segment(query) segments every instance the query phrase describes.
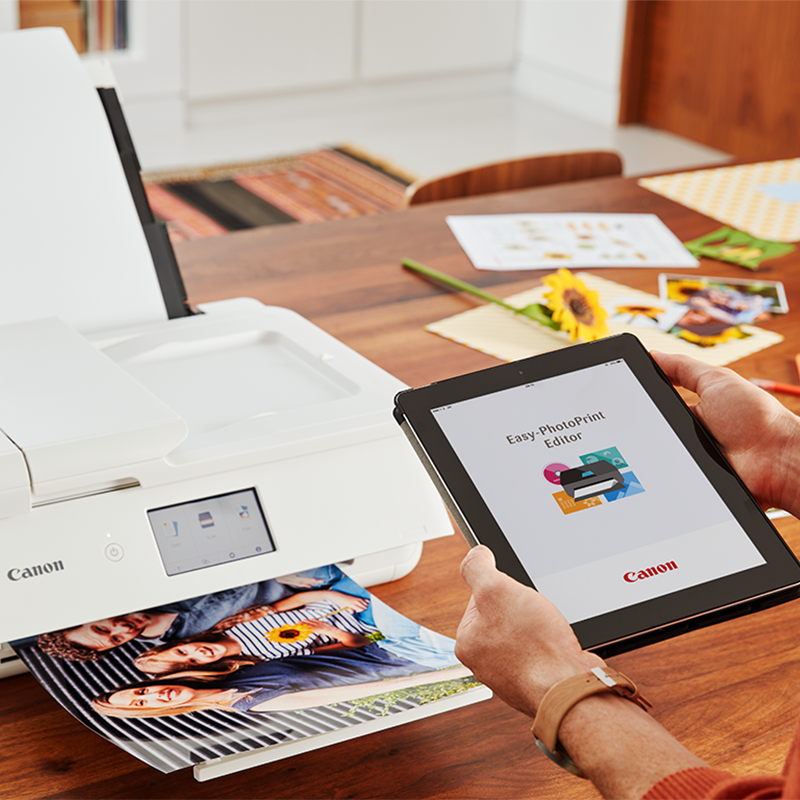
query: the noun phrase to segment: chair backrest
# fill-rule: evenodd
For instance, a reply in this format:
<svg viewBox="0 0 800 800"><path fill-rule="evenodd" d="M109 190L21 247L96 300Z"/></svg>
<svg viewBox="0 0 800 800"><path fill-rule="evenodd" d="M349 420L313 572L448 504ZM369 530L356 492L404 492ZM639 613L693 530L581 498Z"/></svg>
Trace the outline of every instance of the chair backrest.
<svg viewBox="0 0 800 800"><path fill-rule="evenodd" d="M609 151L589 151L530 157L494 163L431 179L424 179L411 184L405 192L404 205L408 206L429 202L587 179L622 175L622 160L617 153Z"/></svg>

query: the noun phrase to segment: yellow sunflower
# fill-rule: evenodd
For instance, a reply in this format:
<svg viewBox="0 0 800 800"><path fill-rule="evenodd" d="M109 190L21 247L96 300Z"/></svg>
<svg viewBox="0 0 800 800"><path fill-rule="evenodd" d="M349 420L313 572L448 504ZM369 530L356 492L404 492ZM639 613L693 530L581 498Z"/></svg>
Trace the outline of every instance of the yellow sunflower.
<svg viewBox="0 0 800 800"><path fill-rule="evenodd" d="M314 632L312 628L307 624L303 622L291 623L270 630L264 637L269 641L275 643L287 643L304 642L312 636Z"/></svg>
<svg viewBox="0 0 800 800"><path fill-rule="evenodd" d="M682 330L678 333L678 337L701 347L709 347L724 343L734 339L741 339L748 338L749 335L734 326L723 330L719 334L713 335L700 335L688 330Z"/></svg>
<svg viewBox="0 0 800 800"><path fill-rule="evenodd" d="M562 330L569 331L572 342L577 338L589 341L601 338L609 334L606 324L607 313L600 305L597 293L588 289L584 284L567 269L561 268L557 272L544 277L543 281L550 289L545 298L553 312L553 320L559 323Z"/></svg>
<svg viewBox="0 0 800 800"><path fill-rule="evenodd" d="M680 302L686 302L687 298L696 292L708 287L708 284L704 281L688 279L683 280L667 281L667 295L668 299Z"/></svg>
<svg viewBox="0 0 800 800"><path fill-rule="evenodd" d="M614 309L617 315L621 315L628 314L633 318L637 316L643 316L653 320L657 320L659 315L666 310L662 307L651 306L643 304L642 305L628 304L618 306Z"/></svg>

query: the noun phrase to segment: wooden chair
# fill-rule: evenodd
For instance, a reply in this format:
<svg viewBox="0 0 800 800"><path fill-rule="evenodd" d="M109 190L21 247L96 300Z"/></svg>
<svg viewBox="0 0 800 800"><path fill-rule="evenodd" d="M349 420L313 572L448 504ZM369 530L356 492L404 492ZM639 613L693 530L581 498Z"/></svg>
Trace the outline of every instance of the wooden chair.
<svg viewBox="0 0 800 800"><path fill-rule="evenodd" d="M409 206L430 202L558 183L622 175L622 161L617 153L609 151L589 151L530 157L494 163L431 179L422 179L410 185L405 192L404 205Z"/></svg>

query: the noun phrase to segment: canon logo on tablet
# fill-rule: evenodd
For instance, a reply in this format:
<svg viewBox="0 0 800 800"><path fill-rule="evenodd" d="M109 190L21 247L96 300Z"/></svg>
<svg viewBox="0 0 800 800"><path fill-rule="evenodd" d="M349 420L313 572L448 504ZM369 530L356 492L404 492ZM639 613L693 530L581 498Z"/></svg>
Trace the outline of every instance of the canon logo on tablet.
<svg viewBox="0 0 800 800"><path fill-rule="evenodd" d="M667 563L634 572L628 572L623 575L623 579L627 582L634 582L668 572L679 568L674 560Z"/></svg>

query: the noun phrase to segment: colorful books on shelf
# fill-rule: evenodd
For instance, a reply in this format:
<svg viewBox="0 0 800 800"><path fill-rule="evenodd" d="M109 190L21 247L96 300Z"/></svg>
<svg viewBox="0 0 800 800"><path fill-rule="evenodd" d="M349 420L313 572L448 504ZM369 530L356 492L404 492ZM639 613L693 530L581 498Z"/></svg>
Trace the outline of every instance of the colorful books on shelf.
<svg viewBox="0 0 800 800"><path fill-rule="evenodd" d="M81 0L81 6L85 22L86 36L86 52L97 52L126 49L128 42L128 0Z"/></svg>
<svg viewBox="0 0 800 800"><path fill-rule="evenodd" d="M50 27L62 27L66 31L76 50L80 53L106 52L126 49L128 45L128 0L19 0L19 28Z"/></svg>

